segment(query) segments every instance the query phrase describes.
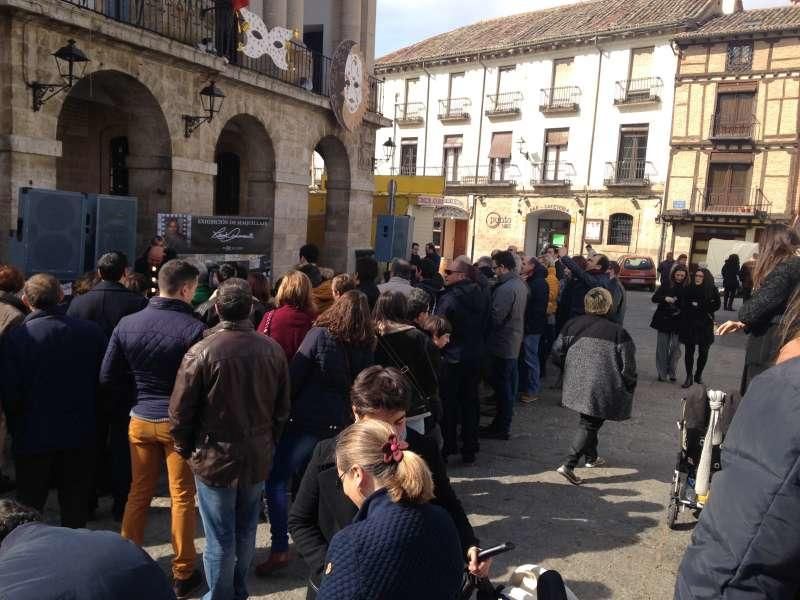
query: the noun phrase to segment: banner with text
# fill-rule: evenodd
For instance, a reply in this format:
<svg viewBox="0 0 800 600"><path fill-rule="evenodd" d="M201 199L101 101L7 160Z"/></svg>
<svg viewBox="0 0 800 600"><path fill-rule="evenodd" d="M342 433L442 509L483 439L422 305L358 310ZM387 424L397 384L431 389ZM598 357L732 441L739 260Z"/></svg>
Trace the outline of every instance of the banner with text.
<svg viewBox="0 0 800 600"><path fill-rule="evenodd" d="M271 219L267 217L211 216L202 216L183 214L160 214L157 219L157 233L164 237L166 244L180 254L232 254L267 255L271 254Z"/></svg>

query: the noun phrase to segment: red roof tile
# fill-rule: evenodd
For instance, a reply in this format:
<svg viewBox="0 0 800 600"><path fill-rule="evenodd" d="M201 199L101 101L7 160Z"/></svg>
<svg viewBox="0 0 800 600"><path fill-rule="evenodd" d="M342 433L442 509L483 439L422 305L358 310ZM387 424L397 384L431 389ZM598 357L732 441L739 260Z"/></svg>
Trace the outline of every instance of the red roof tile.
<svg viewBox="0 0 800 600"><path fill-rule="evenodd" d="M744 11L718 17L710 20L696 30L676 36L679 41L728 35L767 32L782 30L800 29L800 6L789 6L785 7Z"/></svg>

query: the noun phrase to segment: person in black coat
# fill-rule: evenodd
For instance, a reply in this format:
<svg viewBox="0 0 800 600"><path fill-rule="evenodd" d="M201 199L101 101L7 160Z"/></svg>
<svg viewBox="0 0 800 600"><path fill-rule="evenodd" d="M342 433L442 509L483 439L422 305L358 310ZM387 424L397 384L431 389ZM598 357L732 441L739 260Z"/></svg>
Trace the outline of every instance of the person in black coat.
<svg viewBox="0 0 800 600"><path fill-rule="evenodd" d="M773 367L753 379L733 419L721 449L722 470L714 475L710 497L701 514L679 568L674 595L675 600L727 599L748 600L794 600L800 596L800 496L800 413L798 409L798 390L800 386L800 318L800 304L795 296L794 306L787 313L783 346Z"/></svg>
<svg viewBox="0 0 800 600"><path fill-rule="evenodd" d="M461 591L464 568L457 530L450 515L441 507L430 503L434 496L434 483L429 467L388 424L376 419L361 419L339 435L336 450L336 473L345 494L359 509L352 523L333 536L325 560L324 573L317 599L325 600L455 600Z"/></svg>
<svg viewBox="0 0 800 600"><path fill-rule="evenodd" d="M694 383L702 383L702 376L708 357L710 346L714 343L715 331L714 314L721 306L719 294L712 275L707 269L698 269L694 274L692 282L688 285L680 306L681 312L680 320L681 326L679 337L684 346L685 355L686 379L682 387L686 388L691 387L694 373ZM696 368L694 362L695 348L698 352Z"/></svg>
<svg viewBox="0 0 800 600"><path fill-rule="evenodd" d="M23 290L23 301L32 311L21 324L4 336L0 358L0 386L2 390L3 406L12 436L18 498L21 502L42 511L48 495L51 472L57 471L62 525L70 527L84 527L87 521L94 449L98 374L106 345L106 339L98 324L66 316L58 305L63 297L59 282L53 276L41 274L28 278Z"/></svg>
<svg viewBox="0 0 800 600"><path fill-rule="evenodd" d="M39 513L12 500L0 499L0 593L2 597L17 600L60 600L71 598L86 600L174 600L175 596L164 573L158 565L145 551L113 532L70 529L43 524Z"/></svg>
<svg viewBox="0 0 800 600"><path fill-rule="evenodd" d="M427 258L421 260L420 266L421 276L421 280L414 286L423 290L432 298L436 298L439 293L444 287L442 277L437 272L433 261Z"/></svg>
<svg viewBox="0 0 800 600"><path fill-rule="evenodd" d="M739 281L738 276L740 268L739 257L735 254L731 254L725 262L722 268L721 273L723 279L724 295L724 310L733 310L733 305L736 294L739 287Z"/></svg>
<svg viewBox="0 0 800 600"><path fill-rule="evenodd" d="M541 265L536 257L528 257L522 267L522 275L529 289L528 299L525 312L522 360L524 367L521 372L521 393L520 400L524 403L530 403L537 400L540 387L540 362L539 353L541 336L545 330L547 319L547 309L549 297L549 287L546 280L547 270Z"/></svg>
<svg viewBox="0 0 800 600"><path fill-rule="evenodd" d="M680 357L680 347L679 332L681 324L681 307L688 282L689 274L688 270L684 265L676 263L673 268L667 283L661 285L652 297L652 302L658 305L649 326L657 330L656 363L659 381L677 381L677 363Z"/></svg>
<svg viewBox="0 0 800 600"><path fill-rule="evenodd" d="M375 282L378 276L378 264L374 258L370 256L358 258L356 264L356 274L358 282L357 289L366 295L370 311L374 308L375 304L380 293Z"/></svg>
<svg viewBox="0 0 800 600"><path fill-rule="evenodd" d="M672 252L667 252L665 259L658 266L659 277L661 286L667 286L670 282L672 269L676 262Z"/></svg>
<svg viewBox="0 0 800 600"><path fill-rule="evenodd" d="M376 366L364 370L355 381L351 394L355 420L378 419L392 426L399 437L408 442L409 448L423 459L430 469L433 477L435 494L432 502L444 508L451 516L461 542L462 554L475 572L487 573L490 562L478 563L476 552L478 542L461 504L450 484L444 463L435 442L406 427L406 412L410 404L410 391L407 380L395 369ZM344 494L339 484L335 461L336 439L328 439L318 444L303 478L289 517L289 528L297 549L310 568L308 598L313 600L323 574L325 554L333 536L353 521L357 509Z"/></svg>

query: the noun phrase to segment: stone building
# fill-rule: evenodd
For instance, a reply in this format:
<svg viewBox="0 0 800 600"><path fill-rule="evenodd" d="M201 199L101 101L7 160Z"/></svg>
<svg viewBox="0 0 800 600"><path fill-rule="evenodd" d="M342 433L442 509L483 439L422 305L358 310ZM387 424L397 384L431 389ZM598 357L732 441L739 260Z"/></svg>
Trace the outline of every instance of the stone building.
<svg viewBox="0 0 800 600"><path fill-rule="evenodd" d="M704 263L710 238L758 241L759 233L767 223L791 221L798 212L798 134L800 107L800 6L791 7L746 11L720 17L707 22L696 30L679 35L676 40L680 55L676 84L669 171L663 217L665 251L689 253L691 263Z"/></svg>
<svg viewBox="0 0 800 600"><path fill-rule="evenodd" d="M549 243L568 246L571 253L580 253L586 243L614 258L627 252L655 256L659 253L661 228L656 221L661 212L669 161L670 122L678 58L672 38L726 12L742 10L737 0L598 0L483 21L414 44L376 60L376 73L384 78L384 112L395 121L392 128L378 131L379 142L391 136L397 147L392 163L378 161L380 175L445 175L444 198L457 199L467 209L448 219L415 218L415 240L424 241L440 235L445 257L462 249L475 257L512 245L533 254Z"/></svg>
<svg viewBox="0 0 800 600"><path fill-rule="evenodd" d="M154 234L156 213L229 214L272 217L273 247L264 249L278 274L295 262L297 250L306 240L311 157L316 150L326 163L328 196L323 253L324 264L343 270L354 263L354 248L369 247L375 129L389 123L379 114L379 82L370 76L368 109L362 125L350 132L338 124L330 105L331 53L343 39L359 42L370 73L374 56L375 0L250 0L249 10L264 17L267 27L282 26L294 31L294 39L287 43L287 69L278 68L268 55L253 60L237 50L239 34L230 1L203 0L0 0L0 230L7 232L16 228L19 187L27 186L84 192L132 195L138 199L138 236L140 245ZM90 60L82 79L52 96L37 110L33 110L33 82L59 82L52 54L71 39ZM212 81L226 95L220 112L187 135L185 115L204 116L200 93ZM0 236L0 261L7 257L7 236Z"/></svg>

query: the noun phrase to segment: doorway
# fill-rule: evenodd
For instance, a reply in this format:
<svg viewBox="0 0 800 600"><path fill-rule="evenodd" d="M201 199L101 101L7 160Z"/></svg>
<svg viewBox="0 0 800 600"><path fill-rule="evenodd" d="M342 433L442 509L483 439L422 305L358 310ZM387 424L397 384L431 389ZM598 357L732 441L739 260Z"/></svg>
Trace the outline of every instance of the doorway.
<svg viewBox="0 0 800 600"><path fill-rule="evenodd" d="M240 198L240 188L241 164L239 154L227 153L220 153L217 157L217 162L218 170L216 180L216 187L214 213L218 215L235 215L239 214Z"/></svg>

